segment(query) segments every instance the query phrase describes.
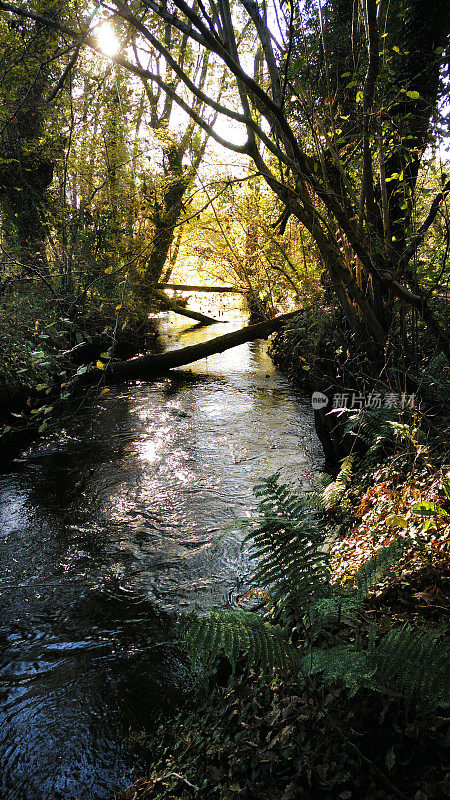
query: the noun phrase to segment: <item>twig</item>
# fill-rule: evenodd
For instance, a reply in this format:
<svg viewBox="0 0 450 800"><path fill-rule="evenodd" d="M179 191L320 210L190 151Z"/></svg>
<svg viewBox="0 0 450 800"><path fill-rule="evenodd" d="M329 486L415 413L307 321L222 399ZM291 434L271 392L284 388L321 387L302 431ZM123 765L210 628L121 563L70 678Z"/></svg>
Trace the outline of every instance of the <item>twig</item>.
<svg viewBox="0 0 450 800"><path fill-rule="evenodd" d="M156 778L154 783L161 782L169 778L175 778L185 784L192 792L197 793L199 792L199 787L193 784L185 778L179 774L174 772L171 772Z"/></svg>

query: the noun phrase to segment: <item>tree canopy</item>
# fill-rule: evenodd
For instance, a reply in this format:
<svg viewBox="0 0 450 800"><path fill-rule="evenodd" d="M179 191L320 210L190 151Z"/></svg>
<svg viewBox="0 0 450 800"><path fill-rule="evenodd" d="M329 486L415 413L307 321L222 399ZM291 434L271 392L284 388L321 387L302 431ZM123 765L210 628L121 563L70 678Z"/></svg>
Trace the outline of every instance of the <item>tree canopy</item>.
<svg viewBox="0 0 450 800"><path fill-rule="evenodd" d="M319 3L256 2L252 0L160 4L151 0L100 3L94 12L88 4L70 4L61 16L58 3L36 1L26 6L0 2L3 19L17 37L20 28L35 24L35 42L46 41L47 55L42 57L33 91L42 94L45 81L48 86L47 101L54 102L69 80L84 49L103 52L97 32L99 13L113 26L119 41L119 52L109 54L111 62L142 81L141 108L148 126L158 133L163 151L164 177L159 199L155 193L151 217L156 235L142 265L139 280L145 295L162 275L190 182L200 163L208 139L227 150L247 157L276 197L279 213L273 228L282 234L290 217L296 218L312 237L334 291L354 331L366 341L369 352L384 352L401 315L418 314L442 350L449 356L449 338L432 303L434 286L420 273L420 248L450 189L450 182L443 173L440 189L425 203L418 204L417 185L420 166L439 132L439 105L444 94L450 12L444 0L397 0L389 4L366 0L357 5L343 0ZM184 135L168 134L175 104L188 121ZM195 142L189 170L185 160L188 146ZM35 54L28 51L23 58L29 72ZM195 128L204 135L195 141ZM109 165L110 190L113 171Z"/></svg>

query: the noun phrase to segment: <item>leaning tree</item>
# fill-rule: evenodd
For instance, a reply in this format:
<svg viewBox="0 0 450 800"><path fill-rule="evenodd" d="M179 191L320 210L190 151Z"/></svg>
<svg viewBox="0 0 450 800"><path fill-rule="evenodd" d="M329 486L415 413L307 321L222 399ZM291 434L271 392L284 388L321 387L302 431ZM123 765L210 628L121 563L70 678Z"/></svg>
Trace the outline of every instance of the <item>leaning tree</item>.
<svg viewBox="0 0 450 800"><path fill-rule="evenodd" d="M354 330L366 339L369 351L384 351L398 307L414 309L446 355L450 357L449 339L433 308L432 293L421 284L414 259L450 188L450 181L445 181L420 221L414 215L418 171L431 137L440 95L443 65L447 64L450 9L446 0L360 0L330 0L316 5L290 0L172 0L168 3L155 0L109 0L101 5L117 20L133 29L139 42L163 59L175 78L167 81L161 71L144 67L136 55L119 53L113 59L173 100L204 131L226 149L247 155L284 206L277 225L281 231L291 214L309 230L320 253L337 296ZM238 101L222 101L186 69L180 51L171 47L164 33L169 27L216 63L225 65L229 83L233 82ZM225 138L208 118L208 111L240 125L245 135L241 143ZM98 50L98 42L75 24L56 26L67 38ZM19 5L0 1L0 8L12 15L37 19L55 29L56 22ZM239 34L244 28L247 36L241 41Z"/></svg>

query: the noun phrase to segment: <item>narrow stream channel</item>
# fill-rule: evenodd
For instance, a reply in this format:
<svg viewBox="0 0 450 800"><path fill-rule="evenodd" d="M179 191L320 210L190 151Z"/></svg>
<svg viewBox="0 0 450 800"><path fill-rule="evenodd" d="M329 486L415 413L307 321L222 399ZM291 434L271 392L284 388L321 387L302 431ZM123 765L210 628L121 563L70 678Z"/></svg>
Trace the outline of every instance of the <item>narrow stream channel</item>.
<svg viewBox="0 0 450 800"><path fill-rule="evenodd" d="M253 342L201 362L170 377L138 385L124 385L72 405L57 433L30 446L0 479L0 800L109 800L139 772L135 733L151 726L159 713L175 704L188 677L173 622L175 612L236 604L247 587L248 561L240 546L244 535L240 522L255 506L252 489L259 479L281 469L284 479L297 488L309 486L323 459L314 430L309 398L296 395L268 358L266 342ZM159 323L168 348L184 346L241 326L242 319L198 331L164 317Z"/></svg>

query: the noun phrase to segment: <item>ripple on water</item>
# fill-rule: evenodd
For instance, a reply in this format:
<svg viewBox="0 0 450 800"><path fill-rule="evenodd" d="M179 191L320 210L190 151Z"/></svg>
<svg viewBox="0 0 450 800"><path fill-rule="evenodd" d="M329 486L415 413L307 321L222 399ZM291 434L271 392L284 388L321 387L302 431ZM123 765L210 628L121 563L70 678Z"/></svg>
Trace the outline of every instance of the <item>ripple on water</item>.
<svg viewBox="0 0 450 800"><path fill-rule="evenodd" d="M291 483L306 485L322 460L307 402L295 396L271 365L260 343L252 343L193 365L192 370L153 383L116 388L66 418L64 432L32 445L16 470L0 477L0 516L2 544L0 551L0 795L3 800L104 800L129 781L136 758L127 733L153 724L157 714L175 703L188 678L172 617L178 611L238 604L248 587L249 557L241 546L245 532L241 522L255 505L252 486L279 468ZM184 335L183 344L218 333L212 329Z"/></svg>

